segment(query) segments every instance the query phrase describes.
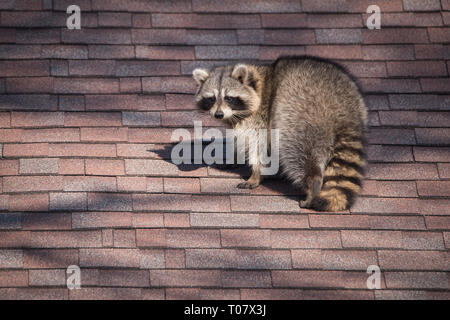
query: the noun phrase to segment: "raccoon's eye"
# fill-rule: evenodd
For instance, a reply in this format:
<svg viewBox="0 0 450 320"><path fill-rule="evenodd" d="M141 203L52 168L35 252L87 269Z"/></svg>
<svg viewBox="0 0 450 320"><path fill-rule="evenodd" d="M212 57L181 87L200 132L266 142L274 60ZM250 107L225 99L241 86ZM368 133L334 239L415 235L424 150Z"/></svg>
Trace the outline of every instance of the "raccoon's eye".
<svg viewBox="0 0 450 320"><path fill-rule="evenodd" d="M227 96L226 95L224 99L227 103L231 103L231 104L235 103L239 100L241 100L237 97Z"/></svg>
<svg viewBox="0 0 450 320"><path fill-rule="evenodd" d="M225 96L224 100L226 101L229 106L233 109L245 109L246 107L245 103L244 102L240 97L226 96Z"/></svg>
<svg viewBox="0 0 450 320"><path fill-rule="evenodd" d="M216 99L215 96L210 97L204 98L207 102L212 104L215 103Z"/></svg>
<svg viewBox="0 0 450 320"><path fill-rule="evenodd" d="M209 110L214 104L216 100L217 99L213 96L211 97L205 97L201 99L198 103L198 107L201 109L205 110Z"/></svg>

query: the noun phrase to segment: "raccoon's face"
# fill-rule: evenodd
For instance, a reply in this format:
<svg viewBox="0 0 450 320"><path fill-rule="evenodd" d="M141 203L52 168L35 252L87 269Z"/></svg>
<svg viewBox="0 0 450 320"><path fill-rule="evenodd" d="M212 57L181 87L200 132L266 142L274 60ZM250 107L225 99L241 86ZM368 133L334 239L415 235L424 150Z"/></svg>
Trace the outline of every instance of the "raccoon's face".
<svg viewBox="0 0 450 320"><path fill-rule="evenodd" d="M196 81L198 85L197 93L195 98L198 108L209 113L214 117L218 119L222 119L234 123L238 122L244 118L249 116L258 109L260 103L260 99L256 91L256 85L254 76L247 66L242 64L234 66L220 67L210 71L203 69L195 69L193 72L193 77Z"/></svg>

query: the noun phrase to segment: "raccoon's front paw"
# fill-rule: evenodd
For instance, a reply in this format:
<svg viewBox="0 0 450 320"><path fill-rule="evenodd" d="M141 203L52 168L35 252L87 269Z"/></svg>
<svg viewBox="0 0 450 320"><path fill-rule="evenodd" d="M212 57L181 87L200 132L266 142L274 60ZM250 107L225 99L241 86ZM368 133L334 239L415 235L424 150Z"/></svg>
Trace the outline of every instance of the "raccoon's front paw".
<svg viewBox="0 0 450 320"><path fill-rule="evenodd" d="M254 183L247 181L240 183L237 185L237 188L242 189L253 189L257 187L258 187L259 184L258 183Z"/></svg>
<svg viewBox="0 0 450 320"><path fill-rule="evenodd" d="M311 203L311 201L309 200L299 200L299 206L302 208L309 208Z"/></svg>

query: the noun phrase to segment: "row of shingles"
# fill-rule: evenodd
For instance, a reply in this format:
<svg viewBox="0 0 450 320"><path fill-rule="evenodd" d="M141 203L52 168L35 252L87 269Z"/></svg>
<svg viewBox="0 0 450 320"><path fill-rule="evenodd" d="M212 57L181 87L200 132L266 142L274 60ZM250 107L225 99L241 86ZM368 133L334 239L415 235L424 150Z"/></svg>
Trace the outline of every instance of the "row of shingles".
<svg viewBox="0 0 450 320"><path fill-rule="evenodd" d="M0 296L4 299L28 299L69 299L96 300L100 299L111 300L126 300L130 299L134 300L138 299L153 300L174 299L178 300L183 299L205 299L209 300L224 299L231 299L236 300L240 298L240 293L238 289L191 288L161 288L149 289L112 287L106 288L90 287L86 288L84 287L80 289L68 291L67 289L58 288L54 289L40 288L16 288L0 289ZM327 297L327 294L323 295L322 291L318 291L315 295Z"/></svg>
<svg viewBox="0 0 450 320"><path fill-rule="evenodd" d="M151 289L112 287L107 288L93 287L82 287L81 289L68 291L67 289L57 288L52 289L46 288L14 288L0 289L0 296L4 299L23 299L27 300L32 299L56 299L60 300L64 299L101 300L126 300L130 299L134 300L139 299L157 300L170 299L214 299L240 299L239 290L235 289L183 288L157 288Z"/></svg>
<svg viewBox="0 0 450 320"><path fill-rule="evenodd" d="M366 12L367 8L371 5L370 1L364 0L335 0L323 2L319 2L312 0L302 0L301 3L293 1L286 3L275 2L270 4L262 3L256 6L242 6L234 1L230 0L224 1L212 1L206 5L199 0L192 1L194 11L201 12L234 12L238 11L251 12L297 12L301 11L308 12L329 12L334 13L357 12ZM433 0L424 2L419 0L396 0L392 1L386 0L382 0L377 3L384 12L418 11L432 11L449 10L450 6L447 0Z"/></svg>
<svg viewBox="0 0 450 320"><path fill-rule="evenodd" d="M22 288L0 289L0 293L3 299L81 299L85 300L96 299L117 300L138 299L161 300L161 299L178 300L198 300L202 299L211 300L223 299L232 300L236 300L240 298L246 300L276 300L280 299L287 300L312 299L373 299L374 295L378 299L448 299L448 293L440 291L406 290L377 290L373 292L353 290L341 290L287 289L224 289L188 288L145 289L135 288L83 288L79 290L56 289L34 288Z"/></svg>
<svg viewBox="0 0 450 320"><path fill-rule="evenodd" d="M85 300L97 299L115 300L140 299L159 300L163 299L176 300L197 300L204 299L208 300L225 299L232 300L243 299L247 300L264 299L292 299L296 300L301 299L373 299L373 293L365 291L347 290L281 289L220 289L198 288L168 288L162 289L118 288L95 288L94 287L77 290L36 288L16 288L0 289L0 294L3 299L81 299ZM375 292L377 298L397 299L399 298L408 299L447 299L445 293L433 291L423 291L379 290Z"/></svg>
<svg viewBox="0 0 450 320"><path fill-rule="evenodd" d="M253 6L248 5L244 7L234 1L212 1L206 5L200 1L188 1L190 0L179 1L169 6L156 1L135 1L126 4L120 1L112 1L105 3L99 0L81 0L80 5L86 11L97 10L127 12L187 12L191 11L202 12L234 12L238 11L253 12L297 12L303 10L308 12L323 11L337 12L348 11L365 11L366 7L367 1L355 0L335 0L324 3L318 3L310 0L298 1L291 0L286 2L263 3ZM7 1L2 4L2 9L11 10L47 10L51 9L65 11L70 2L61 0L54 3L44 0L25 1L21 0L19 1ZM402 10L402 0L396 0L394 1L382 1L383 7L387 10ZM431 4L409 6L412 8L420 10L436 10L435 5L435 0ZM409 9L407 5L404 9Z"/></svg>

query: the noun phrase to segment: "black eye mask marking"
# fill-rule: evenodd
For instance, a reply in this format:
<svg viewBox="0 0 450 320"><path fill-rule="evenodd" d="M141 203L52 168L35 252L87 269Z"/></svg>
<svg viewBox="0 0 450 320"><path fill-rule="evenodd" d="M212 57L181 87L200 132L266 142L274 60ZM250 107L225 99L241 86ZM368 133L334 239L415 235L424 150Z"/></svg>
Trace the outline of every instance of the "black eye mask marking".
<svg viewBox="0 0 450 320"><path fill-rule="evenodd" d="M248 79L247 81L249 86L253 88L255 91L256 89L256 79L255 81L253 73L249 72Z"/></svg>
<svg viewBox="0 0 450 320"><path fill-rule="evenodd" d="M241 98L237 97L225 96L224 100L232 109L239 110L243 110L247 109L247 105L245 103Z"/></svg>
<svg viewBox="0 0 450 320"><path fill-rule="evenodd" d="M200 109L204 110L208 110L213 107L214 103L216 102L216 98L214 97L210 97L208 98L202 98L198 103L197 101L197 105Z"/></svg>

